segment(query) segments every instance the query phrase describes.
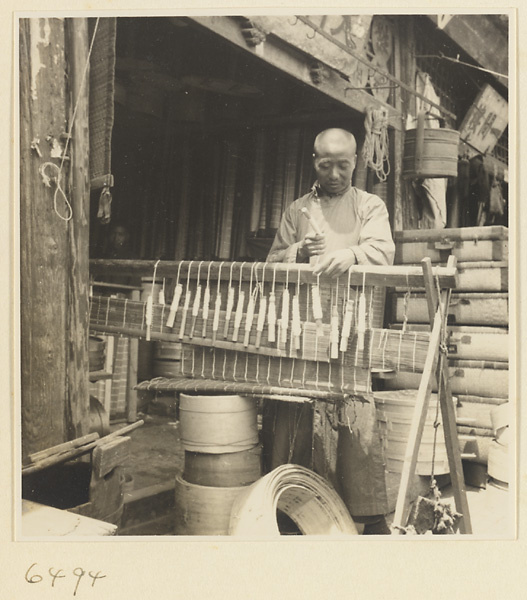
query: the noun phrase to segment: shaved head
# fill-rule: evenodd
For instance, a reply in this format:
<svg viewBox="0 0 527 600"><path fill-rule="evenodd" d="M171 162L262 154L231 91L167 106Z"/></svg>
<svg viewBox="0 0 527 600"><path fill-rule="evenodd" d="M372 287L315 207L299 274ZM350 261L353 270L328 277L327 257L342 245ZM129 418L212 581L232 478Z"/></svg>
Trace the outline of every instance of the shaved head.
<svg viewBox="0 0 527 600"><path fill-rule="evenodd" d="M338 128L332 128L323 131L316 136L314 143L314 157L320 156L328 152L333 153L337 152L342 153L350 153L351 156L354 156L356 152L356 141L354 136L349 131Z"/></svg>
<svg viewBox="0 0 527 600"><path fill-rule="evenodd" d="M314 143L314 165L319 185L327 194L334 196L343 193L351 185L351 181L356 162L356 139L348 130L333 128L322 131L317 136Z"/></svg>

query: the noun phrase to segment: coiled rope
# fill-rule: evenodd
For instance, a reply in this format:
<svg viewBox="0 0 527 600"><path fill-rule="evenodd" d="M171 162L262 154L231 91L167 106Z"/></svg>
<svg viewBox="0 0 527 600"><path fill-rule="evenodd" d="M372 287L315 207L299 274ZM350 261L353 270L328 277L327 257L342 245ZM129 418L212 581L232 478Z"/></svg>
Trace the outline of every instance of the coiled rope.
<svg viewBox="0 0 527 600"><path fill-rule="evenodd" d="M364 124L366 133L362 153L366 165L374 170L379 181L385 182L390 172L389 153L388 126L388 116L387 111L383 109L377 110L370 107L367 111Z"/></svg>

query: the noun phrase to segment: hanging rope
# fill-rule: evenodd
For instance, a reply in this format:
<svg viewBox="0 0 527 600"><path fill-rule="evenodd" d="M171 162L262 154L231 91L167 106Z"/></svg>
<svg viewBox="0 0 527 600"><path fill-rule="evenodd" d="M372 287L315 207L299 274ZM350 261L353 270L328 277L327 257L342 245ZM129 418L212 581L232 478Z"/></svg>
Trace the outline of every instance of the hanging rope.
<svg viewBox="0 0 527 600"><path fill-rule="evenodd" d="M64 162L67 155L67 151L82 93L84 87L94 43L100 18L101 17L97 17L84 68L77 97L75 103L70 125L67 134L65 145L62 154L60 165L59 167L55 164L51 162L45 162L39 168L39 172L46 187L51 187L51 182L54 182L56 186L53 199L54 210L58 217L67 222L73 217L73 211L71 205L60 183ZM59 212L57 205L57 196L60 191L67 208L66 217ZM55 174L50 176L46 172L47 167L53 167Z"/></svg>
<svg viewBox="0 0 527 600"><path fill-rule="evenodd" d="M388 115L386 109L377 110L370 107L367 111L364 124L366 133L362 153L366 165L374 170L379 181L385 182L390 172L389 153L388 126Z"/></svg>

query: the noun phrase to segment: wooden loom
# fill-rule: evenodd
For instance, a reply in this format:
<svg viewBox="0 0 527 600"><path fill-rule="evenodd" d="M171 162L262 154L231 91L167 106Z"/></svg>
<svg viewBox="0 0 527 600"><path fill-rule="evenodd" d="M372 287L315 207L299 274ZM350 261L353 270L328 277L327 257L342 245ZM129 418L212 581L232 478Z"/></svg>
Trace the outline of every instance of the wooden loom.
<svg viewBox="0 0 527 600"><path fill-rule="evenodd" d="M457 271L454 258L444 267L432 267L429 259L423 259L422 267L380 266L356 266L339 278L333 280L314 275L309 265L295 264L188 261L158 261L90 260L92 275L127 274L169 280L167 304L150 294L147 301L133 301L123 298L92 296L90 302L90 328L96 332L182 343L181 377L170 379L160 378L141 384L141 388L167 391L224 392L258 395L305 396L331 402L370 392L372 371L410 371L422 373L405 459L396 509L394 525L402 527L408 511L408 489L415 467L436 370L447 449L457 511L463 515L460 526L462 533L470 533L470 520L464 486L454 413L446 373L445 334L450 290L457 284ZM386 287L426 290L430 317L431 332L382 329L384 296Z"/></svg>

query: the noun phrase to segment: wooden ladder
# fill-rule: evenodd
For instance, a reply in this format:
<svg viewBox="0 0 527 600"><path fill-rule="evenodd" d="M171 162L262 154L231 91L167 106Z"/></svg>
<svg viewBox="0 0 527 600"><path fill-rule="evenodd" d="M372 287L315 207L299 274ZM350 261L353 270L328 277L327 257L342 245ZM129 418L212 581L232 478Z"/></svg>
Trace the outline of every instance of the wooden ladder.
<svg viewBox="0 0 527 600"><path fill-rule="evenodd" d="M470 516L462 468L461 455L458 439L455 415L450 386L446 350L441 344L446 335L447 317L451 291L448 287L438 291L434 283L430 257L426 257L421 262L423 271L431 331L428 351L419 387L407 444L393 523L394 532L400 532L407 522L409 507L408 495L410 484L415 473L417 460L432 390L434 374L437 380L439 400L446 447L456 509L462 516L459 525L461 533L468 534L472 533ZM457 260L455 256L449 256L447 266L456 267Z"/></svg>

